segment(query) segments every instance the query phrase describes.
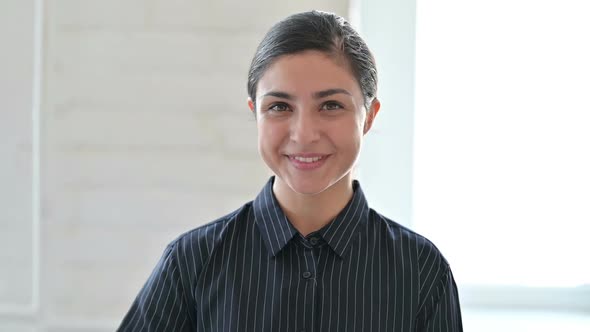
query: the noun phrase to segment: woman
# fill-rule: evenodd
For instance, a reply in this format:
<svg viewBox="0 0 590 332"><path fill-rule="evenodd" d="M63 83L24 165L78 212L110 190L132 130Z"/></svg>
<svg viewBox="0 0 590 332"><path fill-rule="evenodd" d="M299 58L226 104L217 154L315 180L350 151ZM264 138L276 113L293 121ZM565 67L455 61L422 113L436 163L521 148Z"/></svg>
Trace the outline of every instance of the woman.
<svg viewBox="0 0 590 332"><path fill-rule="evenodd" d="M314 11L292 15L273 26L258 47L250 68L248 84L248 106L257 119L259 154L275 174L256 198L231 214L182 235L170 244L120 326L121 331L463 331L456 287L449 265L431 242L370 209L358 182L354 180L351 172L359 155L362 139L370 129L380 108L376 95L377 77L374 60L365 43L343 18L328 13Z"/></svg>

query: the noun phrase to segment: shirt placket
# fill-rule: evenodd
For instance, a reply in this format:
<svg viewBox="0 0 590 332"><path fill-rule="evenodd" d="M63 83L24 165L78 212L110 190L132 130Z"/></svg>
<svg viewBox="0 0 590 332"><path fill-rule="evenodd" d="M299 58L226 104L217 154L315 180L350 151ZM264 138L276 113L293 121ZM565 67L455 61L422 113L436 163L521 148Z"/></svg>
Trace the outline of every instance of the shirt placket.
<svg viewBox="0 0 590 332"><path fill-rule="evenodd" d="M304 262L302 265L302 271L300 271L300 277L304 285L304 291L302 304L303 316L303 321L301 325L303 328L298 330L298 332L315 332L315 328L317 319L316 311L318 292L318 285L317 270L318 272L317 260L314 256L313 247L312 243L316 244L317 240L309 241L303 245L304 256Z"/></svg>

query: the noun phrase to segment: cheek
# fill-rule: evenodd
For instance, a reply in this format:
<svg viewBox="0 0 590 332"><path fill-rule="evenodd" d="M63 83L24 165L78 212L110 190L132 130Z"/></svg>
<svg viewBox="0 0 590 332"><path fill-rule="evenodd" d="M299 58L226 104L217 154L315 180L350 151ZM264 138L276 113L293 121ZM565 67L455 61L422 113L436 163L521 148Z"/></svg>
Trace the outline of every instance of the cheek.
<svg viewBox="0 0 590 332"><path fill-rule="evenodd" d="M333 131L336 141L340 142L344 145L351 149L356 149L360 145L362 138L363 128L363 124L358 121L359 117L354 119L350 119L350 121L343 122L336 126Z"/></svg>
<svg viewBox="0 0 590 332"><path fill-rule="evenodd" d="M258 127L258 141L259 149L263 149L266 150L278 147L282 141L282 132L280 126L263 120L259 120ZM268 153L269 151L265 151Z"/></svg>

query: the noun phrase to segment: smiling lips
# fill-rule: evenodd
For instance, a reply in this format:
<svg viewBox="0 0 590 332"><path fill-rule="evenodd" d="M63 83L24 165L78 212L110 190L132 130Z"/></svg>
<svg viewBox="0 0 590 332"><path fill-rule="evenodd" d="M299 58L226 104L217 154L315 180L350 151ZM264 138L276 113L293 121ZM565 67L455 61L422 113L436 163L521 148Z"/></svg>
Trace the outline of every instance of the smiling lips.
<svg viewBox="0 0 590 332"><path fill-rule="evenodd" d="M298 169L305 170L310 170L318 168L323 165L325 161L330 155L324 154L295 154L291 155L286 155L294 167Z"/></svg>

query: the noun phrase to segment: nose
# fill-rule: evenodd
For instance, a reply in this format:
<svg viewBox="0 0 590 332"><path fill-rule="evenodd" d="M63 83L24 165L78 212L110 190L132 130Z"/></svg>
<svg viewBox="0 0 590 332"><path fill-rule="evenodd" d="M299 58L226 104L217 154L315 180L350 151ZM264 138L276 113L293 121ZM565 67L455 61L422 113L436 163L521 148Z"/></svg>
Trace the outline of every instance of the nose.
<svg viewBox="0 0 590 332"><path fill-rule="evenodd" d="M314 117L314 112L301 111L296 113L292 118L292 121L290 131L290 136L291 140L297 143L302 144L310 144L315 142L319 140L320 136L320 119Z"/></svg>

